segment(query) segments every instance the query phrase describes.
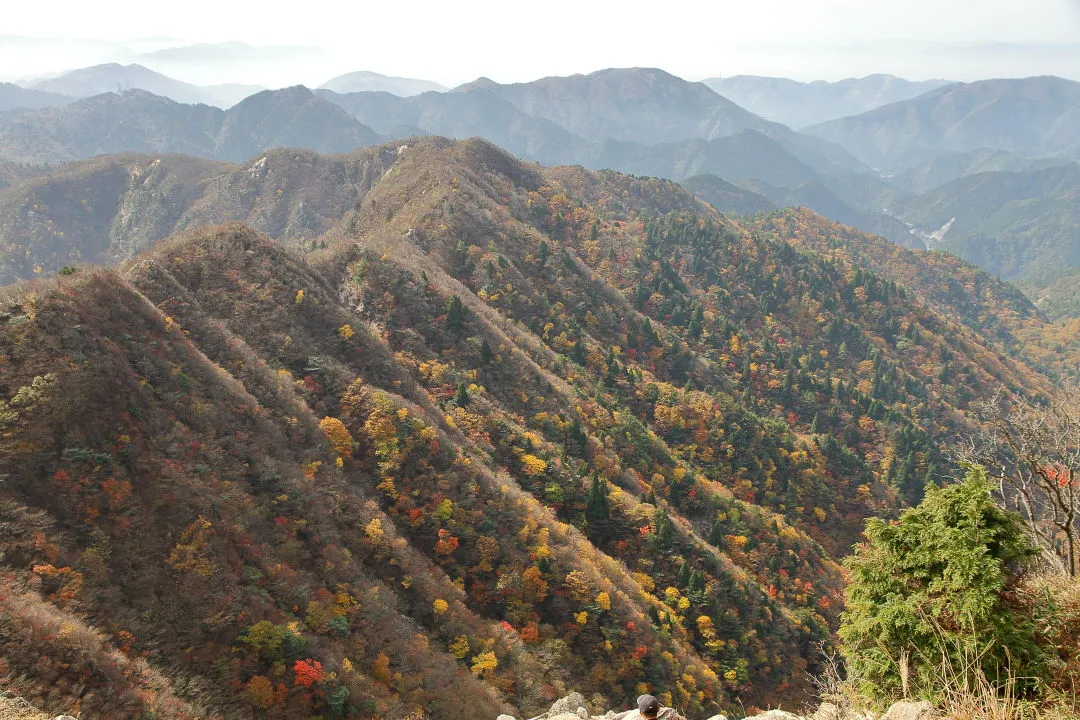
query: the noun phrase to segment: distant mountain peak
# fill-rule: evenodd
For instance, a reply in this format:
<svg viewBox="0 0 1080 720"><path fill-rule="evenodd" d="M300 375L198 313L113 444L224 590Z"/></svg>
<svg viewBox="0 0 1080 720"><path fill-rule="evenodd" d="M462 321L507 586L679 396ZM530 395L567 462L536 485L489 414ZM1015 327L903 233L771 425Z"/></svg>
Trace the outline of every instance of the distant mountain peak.
<svg viewBox="0 0 1080 720"><path fill-rule="evenodd" d="M132 89L140 89L187 104L205 104L223 108L231 107L253 90L253 86L231 85L221 85L202 87L175 79L140 64L106 63L68 71L57 76L36 81L30 87L35 90L69 96L74 98L91 96Z"/></svg>
<svg viewBox="0 0 1080 720"><path fill-rule="evenodd" d="M367 70L360 70L337 76L324 83L320 88L343 94L357 92L386 92L401 97L407 97L429 92L445 92L447 88L435 82L419 79L390 76Z"/></svg>
<svg viewBox="0 0 1080 720"><path fill-rule="evenodd" d="M471 82L463 84L453 89L456 92L465 92L473 90L484 90L494 88L500 86L495 81L485 76L481 76Z"/></svg>

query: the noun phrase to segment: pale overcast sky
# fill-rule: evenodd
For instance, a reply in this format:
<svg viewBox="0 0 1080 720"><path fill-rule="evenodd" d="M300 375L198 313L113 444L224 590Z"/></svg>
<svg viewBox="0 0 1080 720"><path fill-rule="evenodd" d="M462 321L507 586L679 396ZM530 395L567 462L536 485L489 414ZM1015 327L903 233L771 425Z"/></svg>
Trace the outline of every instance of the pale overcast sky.
<svg viewBox="0 0 1080 720"><path fill-rule="evenodd" d="M168 4L134 0L53 0L47 3L4 0L0 42L0 76L12 78L44 74L105 61L138 62L191 82L249 82L275 86L301 82L316 86L333 74L360 69L430 79L450 86L484 75L505 83L612 67L657 66L689 79L745 73L780 75L802 79L832 79L886 72L917 79L936 77L965 80L987 77L1057 74L1080 79L1080 0L669 0L665 2L561 0L525 3L508 0L421 0L385 2L307 0L303 2L196 0ZM195 43L217 43L235 41L270 49L227 62L147 55L149 51Z"/></svg>

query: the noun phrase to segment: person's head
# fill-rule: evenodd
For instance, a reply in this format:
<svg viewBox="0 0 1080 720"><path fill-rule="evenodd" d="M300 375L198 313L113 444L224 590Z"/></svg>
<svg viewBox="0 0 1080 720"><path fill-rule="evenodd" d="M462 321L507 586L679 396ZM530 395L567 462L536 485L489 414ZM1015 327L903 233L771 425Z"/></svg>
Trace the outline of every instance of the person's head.
<svg viewBox="0 0 1080 720"><path fill-rule="evenodd" d="M637 706L640 715L647 720L656 720L660 709L660 705L656 697L646 694L637 697Z"/></svg>

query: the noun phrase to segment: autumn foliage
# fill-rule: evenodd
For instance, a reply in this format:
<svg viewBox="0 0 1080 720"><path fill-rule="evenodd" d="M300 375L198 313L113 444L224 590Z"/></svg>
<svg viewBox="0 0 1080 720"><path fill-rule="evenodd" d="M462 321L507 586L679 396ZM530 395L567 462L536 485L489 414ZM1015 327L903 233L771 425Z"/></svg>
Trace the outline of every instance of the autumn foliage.
<svg viewBox="0 0 1080 720"><path fill-rule="evenodd" d="M614 704L653 691L692 714L803 697L804 677L818 669L817 643L831 641L842 605L844 578L839 563L871 514L891 514L952 468L944 445L970 425L967 408L998 385L1040 388L1046 379L915 297L903 284L840 256L826 258L788 242L783 224L752 229L721 217L666 180L522 165L487 143L428 139L370 151L394 167L306 257L240 225L196 231L164 243L120 272L87 271L17 290L2 305L0 373L2 572L47 612L70 614L99 635L87 664L3 652L4 677L74 710L82 688L133 700L108 717L236 717L239 711L266 718L533 716L571 688ZM65 636L24 611L14 623L18 649ZM101 659L115 654L141 659L112 673ZM161 664L169 678L138 674ZM342 174L362 172L359 157Z"/></svg>

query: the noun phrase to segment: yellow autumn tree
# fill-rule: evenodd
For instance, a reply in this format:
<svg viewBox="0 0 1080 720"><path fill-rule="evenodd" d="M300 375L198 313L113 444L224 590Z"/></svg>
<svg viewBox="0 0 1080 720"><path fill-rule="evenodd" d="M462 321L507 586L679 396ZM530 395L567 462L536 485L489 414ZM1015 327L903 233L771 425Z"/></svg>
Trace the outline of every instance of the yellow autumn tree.
<svg viewBox="0 0 1080 720"><path fill-rule="evenodd" d="M353 439L347 428L341 420L333 417L327 416L320 421L319 426L337 455L342 458L351 457L353 444Z"/></svg>
<svg viewBox="0 0 1080 720"><path fill-rule="evenodd" d="M523 472L530 476L536 476L544 473L547 468L547 463L543 460L531 454L524 454L521 458Z"/></svg>
<svg viewBox="0 0 1080 720"><path fill-rule="evenodd" d="M493 651L485 651L473 657L472 660L471 671L478 676L495 670L498 664L497 657Z"/></svg>

